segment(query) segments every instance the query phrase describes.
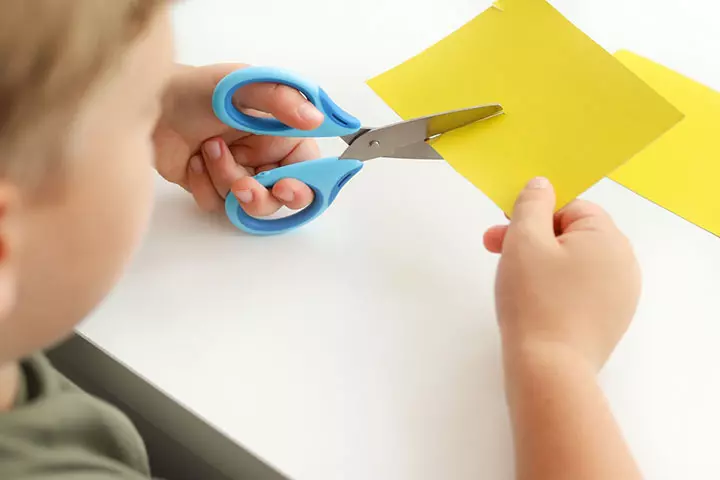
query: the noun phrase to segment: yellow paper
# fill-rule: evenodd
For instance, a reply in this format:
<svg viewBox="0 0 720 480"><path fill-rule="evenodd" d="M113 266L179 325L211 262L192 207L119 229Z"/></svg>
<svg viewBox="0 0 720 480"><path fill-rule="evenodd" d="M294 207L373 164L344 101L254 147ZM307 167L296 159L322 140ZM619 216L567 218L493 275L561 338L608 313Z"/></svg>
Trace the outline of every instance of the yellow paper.
<svg viewBox="0 0 720 480"><path fill-rule="evenodd" d="M720 155L720 94L667 68L626 51L615 54L619 60L684 113L685 119L655 142L612 174L611 178L644 197L707 230L720 236Z"/></svg>
<svg viewBox="0 0 720 480"><path fill-rule="evenodd" d="M504 0L501 4L489 9L451 35L419 55L368 82L372 89L404 119L488 103L501 103L506 111L506 115L466 127L442 136L432 144L448 162L509 214L517 195L527 181L536 176L546 176L554 183L560 208L629 159L683 118L678 111L608 53L586 36L543 0Z"/></svg>

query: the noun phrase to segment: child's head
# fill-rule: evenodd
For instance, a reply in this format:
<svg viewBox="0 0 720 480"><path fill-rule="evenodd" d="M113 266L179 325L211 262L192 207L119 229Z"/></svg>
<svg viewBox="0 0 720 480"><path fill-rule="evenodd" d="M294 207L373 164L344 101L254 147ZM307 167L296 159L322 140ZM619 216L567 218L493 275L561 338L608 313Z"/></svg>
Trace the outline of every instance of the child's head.
<svg viewBox="0 0 720 480"><path fill-rule="evenodd" d="M160 94L172 68L171 28L165 0L16 0L0 2L0 365L45 347L72 332L72 327L90 311L112 287L141 235L149 213L151 201L153 147L151 137L160 107Z"/></svg>

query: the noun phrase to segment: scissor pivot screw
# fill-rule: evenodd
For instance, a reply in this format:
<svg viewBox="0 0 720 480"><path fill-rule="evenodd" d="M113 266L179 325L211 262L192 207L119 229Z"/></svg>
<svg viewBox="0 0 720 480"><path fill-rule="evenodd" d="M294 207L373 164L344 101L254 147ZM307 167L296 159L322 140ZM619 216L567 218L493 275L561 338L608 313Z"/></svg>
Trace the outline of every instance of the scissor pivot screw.
<svg viewBox="0 0 720 480"><path fill-rule="evenodd" d="M372 140L369 144L369 146L375 148L380 146L380 142L376 140Z"/></svg>

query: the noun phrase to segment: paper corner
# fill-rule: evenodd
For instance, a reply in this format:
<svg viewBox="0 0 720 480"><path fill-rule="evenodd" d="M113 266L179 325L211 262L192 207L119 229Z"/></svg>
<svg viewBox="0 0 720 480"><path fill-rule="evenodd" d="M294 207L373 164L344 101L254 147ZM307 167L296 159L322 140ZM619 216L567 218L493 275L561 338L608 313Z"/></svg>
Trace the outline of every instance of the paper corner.
<svg viewBox="0 0 720 480"><path fill-rule="evenodd" d="M491 9L500 10L498 11L504 12L506 8L506 0L495 0L491 6Z"/></svg>

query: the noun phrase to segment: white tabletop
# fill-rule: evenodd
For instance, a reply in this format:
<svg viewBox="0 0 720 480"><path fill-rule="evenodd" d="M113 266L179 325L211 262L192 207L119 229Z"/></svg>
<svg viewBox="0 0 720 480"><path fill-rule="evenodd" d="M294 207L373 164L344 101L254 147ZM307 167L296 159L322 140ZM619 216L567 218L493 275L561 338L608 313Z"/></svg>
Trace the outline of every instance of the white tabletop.
<svg viewBox="0 0 720 480"><path fill-rule="evenodd" d="M292 478L299 480L451 480L508 479L512 478L511 440L503 395L492 291L496 259L482 250L482 230L504 218L491 202L443 162L373 161L346 188L324 217L298 232L273 238L252 238L235 231L224 218L200 214L186 193L159 180L156 213L143 249L114 294L82 327L82 333L197 414ZM720 429L720 347L720 240L605 179L585 196L607 207L634 242L645 273L644 295L635 323L602 377L607 393L648 479L720 479L717 433ZM488 3L471 0L368 0L353 3L325 0L254 2L195 0L182 3L176 11L179 60L195 64L236 61L288 67L315 78L344 107L370 125L397 119L363 81L429 46L484 9ZM716 0L556 0L555 6L609 50L628 47L720 89L720 33ZM343 147L338 139L320 142L325 154L337 154Z"/></svg>

